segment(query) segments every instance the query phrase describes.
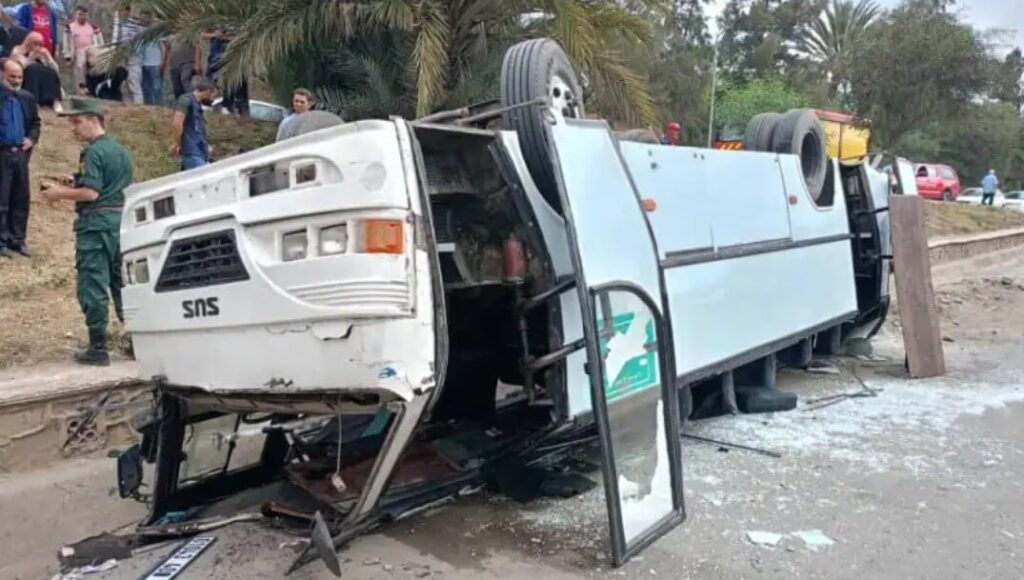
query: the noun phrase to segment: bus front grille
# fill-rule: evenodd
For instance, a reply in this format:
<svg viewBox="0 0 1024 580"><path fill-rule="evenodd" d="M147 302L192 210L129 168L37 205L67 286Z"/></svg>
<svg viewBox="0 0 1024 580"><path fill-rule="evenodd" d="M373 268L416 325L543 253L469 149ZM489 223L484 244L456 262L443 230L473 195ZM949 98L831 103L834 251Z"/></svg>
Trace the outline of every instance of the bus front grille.
<svg viewBox="0 0 1024 580"><path fill-rule="evenodd" d="M155 292L166 292L217 285L248 280L249 276L238 254L234 230L223 231L184 239L173 242L155 288Z"/></svg>

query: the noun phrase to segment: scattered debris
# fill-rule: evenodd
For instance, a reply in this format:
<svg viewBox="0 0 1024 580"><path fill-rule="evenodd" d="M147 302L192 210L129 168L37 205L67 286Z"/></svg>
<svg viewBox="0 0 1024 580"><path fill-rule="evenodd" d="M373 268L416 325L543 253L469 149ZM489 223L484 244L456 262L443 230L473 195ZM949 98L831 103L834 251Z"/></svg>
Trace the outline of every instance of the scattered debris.
<svg viewBox="0 0 1024 580"><path fill-rule="evenodd" d="M982 465L985 467L992 467L997 466L999 462L996 460L992 459L988 459L988 460L983 461Z"/></svg>
<svg viewBox="0 0 1024 580"><path fill-rule="evenodd" d="M154 522L154 525L166 525L180 522L185 520L187 515L185 511L170 511Z"/></svg>
<svg viewBox="0 0 1024 580"><path fill-rule="evenodd" d="M763 531L748 531L746 534L748 541L756 545L774 547L781 541L784 536L778 533Z"/></svg>
<svg viewBox="0 0 1024 580"><path fill-rule="evenodd" d="M66 573L53 576L51 580L79 580L88 575L100 573L108 571L116 567L120 563L115 559L110 559L98 565L89 565L74 569Z"/></svg>
<svg viewBox="0 0 1024 580"><path fill-rule="evenodd" d="M883 356L872 354L861 354L857 355L853 355L855 359L867 362L887 362L889 359Z"/></svg>
<svg viewBox="0 0 1024 580"><path fill-rule="evenodd" d="M403 572L411 574L417 578L423 578L431 576L434 574L429 565L425 565L412 563L405 563L402 567Z"/></svg>
<svg viewBox="0 0 1024 580"><path fill-rule="evenodd" d="M244 513L232 517L220 518L212 518L159 525L140 527L136 533L139 537L156 538L164 537L168 538L188 536L221 528L234 523L259 520L263 518L263 514L255 513Z"/></svg>
<svg viewBox="0 0 1024 580"><path fill-rule="evenodd" d="M116 536L109 533L105 533L85 539L74 544L62 547L58 554L61 565L67 569L74 569L97 565L112 560L123 560L131 557L135 543L133 538L129 537Z"/></svg>
<svg viewBox="0 0 1024 580"><path fill-rule="evenodd" d="M718 445L722 448L732 448L751 452L764 455L775 458L782 458L782 454L778 452L732 443L712 439L684 433L680 436L683 438L711 444ZM728 451L728 449L723 450Z"/></svg>
<svg viewBox="0 0 1024 580"><path fill-rule="evenodd" d="M373 558L368 558L363 560L362 565L368 567L377 566L381 564L381 559L376 557L371 557Z"/></svg>
<svg viewBox="0 0 1024 580"><path fill-rule="evenodd" d="M1001 534L1010 539L1016 539L1016 536L1012 533L1008 531L1004 530L1000 530Z"/></svg>
<svg viewBox="0 0 1024 580"><path fill-rule="evenodd" d="M331 477L330 481L332 485L337 492L341 493L347 490L348 488L340 473L334 473Z"/></svg>
<svg viewBox="0 0 1024 580"><path fill-rule="evenodd" d="M806 547L812 551L816 551L820 548L832 546L835 542L821 531L819 530L808 530L804 531L798 531L792 534L802 540Z"/></svg>
<svg viewBox="0 0 1024 580"><path fill-rule="evenodd" d="M269 501L263 503L260 510L262 515L267 518L274 517L286 517L309 522L313 522L313 515L302 511L280 502Z"/></svg>
<svg viewBox="0 0 1024 580"><path fill-rule="evenodd" d="M293 541L287 542L283 542L279 543L278 549L281 550L300 548L305 549L308 545L308 540L298 539Z"/></svg>
<svg viewBox="0 0 1024 580"><path fill-rule="evenodd" d="M310 544L315 547L318 555L324 562L325 566L337 577L341 578L341 571L340 564L335 547L334 547L331 534L323 517L319 509L314 515L312 529L310 533L311 537Z"/></svg>
<svg viewBox="0 0 1024 580"><path fill-rule="evenodd" d="M169 580L178 576L197 558L215 542L217 538L212 536L194 537L185 542L167 558L148 574L139 580Z"/></svg>
<svg viewBox="0 0 1024 580"><path fill-rule="evenodd" d="M816 374L822 374L837 375L841 374L840 369L836 366L818 361L813 361L805 368L806 372Z"/></svg>
<svg viewBox="0 0 1024 580"><path fill-rule="evenodd" d="M948 336L943 336L942 338L943 342L950 343L954 343L955 341L954 339Z"/></svg>
<svg viewBox="0 0 1024 580"><path fill-rule="evenodd" d="M851 366L851 373L861 386L860 390L852 392L846 392L810 400L806 404L806 409L812 411L821 409L838 403L847 400L858 398L872 398L877 397L881 390L869 387L861 377L857 373L855 368Z"/></svg>
<svg viewBox="0 0 1024 580"><path fill-rule="evenodd" d="M82 567L81 572L84 574L89 574L105 572L115 568L120 563L115 559L110 559L99 565Z"/></svg>

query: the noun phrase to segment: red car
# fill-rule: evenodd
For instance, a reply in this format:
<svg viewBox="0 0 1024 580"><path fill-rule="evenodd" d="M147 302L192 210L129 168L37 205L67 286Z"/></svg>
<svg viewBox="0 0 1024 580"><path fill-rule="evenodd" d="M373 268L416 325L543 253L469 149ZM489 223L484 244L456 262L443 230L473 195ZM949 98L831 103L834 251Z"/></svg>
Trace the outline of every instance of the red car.
<svg viewBox="0 0 1024 580"><path fill-rule="evenodd" d="M961 186L959 178L955 170L947 165L931 164L919 164L915 166L917 189L922 198L946 201L955 201L961 192Z"/></svg>

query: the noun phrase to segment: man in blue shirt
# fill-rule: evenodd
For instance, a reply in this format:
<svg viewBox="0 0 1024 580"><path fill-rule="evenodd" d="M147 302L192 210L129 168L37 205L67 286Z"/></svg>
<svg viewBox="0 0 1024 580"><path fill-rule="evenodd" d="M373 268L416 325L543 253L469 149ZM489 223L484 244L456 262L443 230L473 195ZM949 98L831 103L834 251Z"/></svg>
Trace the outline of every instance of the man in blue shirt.
<svg viewBox="0 0 1024 580"><path fill-rule="evenodd" d="M172 123L173 140L170 151L172 156L180 157L182 170L189 170L209 164L210 156L203 106L209 106L212 102L217 89L214 83L206 78L196 77L193 80L193 91L180 97L176 103Z"/></svg>
<svg viewBox="0 0 1024 580"><path fill-rule="evenodd" d="M0 257L10 258L18 254L29 258L30 253L26 243L26 236L30 204L29 181L29 163L30 151L38 141L40 134L40 122L37 105L33 96L29 93L20 89L24 71L19 63L12 59L4 59L3 64L3 81L0 85Z"/></svg>
<svg viewBox="0 0 1024 580"><path fill-rule="evenodd" d="M990 169L988 174L983 178L981 182L983 194L981 204L990 206L994 205L994 199L999 183L996 173L994 169Z"/></svg>

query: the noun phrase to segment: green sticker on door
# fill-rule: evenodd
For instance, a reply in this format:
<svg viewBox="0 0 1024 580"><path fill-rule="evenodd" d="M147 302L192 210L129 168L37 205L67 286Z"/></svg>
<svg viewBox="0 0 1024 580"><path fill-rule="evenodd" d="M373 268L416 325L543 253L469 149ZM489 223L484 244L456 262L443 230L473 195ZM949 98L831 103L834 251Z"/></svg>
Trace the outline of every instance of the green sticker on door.
<svg viewBox="0 0 1024 580"><path fill-rule="evenodd" d="M609 338L601 338L601 355L604 361L605 393L606 400L610 402L658 385L657 345L654 321L649 317L637 322L637 313L625 313L613 316L614 335ZM597 323L599 329L604 328L604 321L599 319ZM609 379L614 376L614 380Z"/></svg>

